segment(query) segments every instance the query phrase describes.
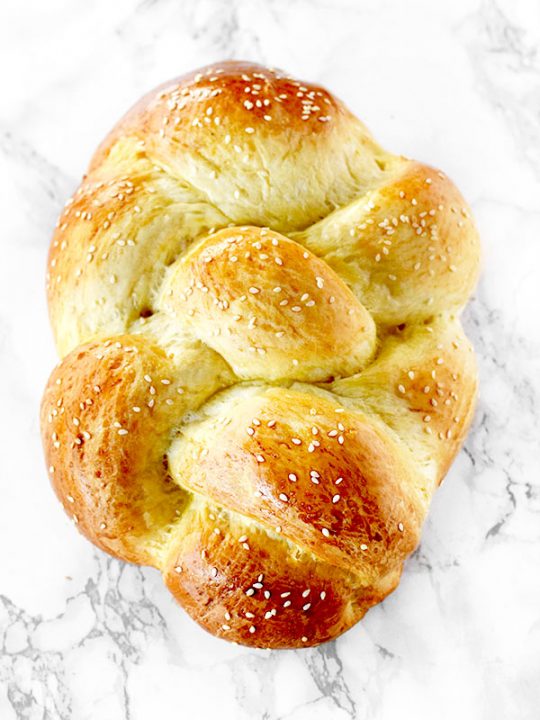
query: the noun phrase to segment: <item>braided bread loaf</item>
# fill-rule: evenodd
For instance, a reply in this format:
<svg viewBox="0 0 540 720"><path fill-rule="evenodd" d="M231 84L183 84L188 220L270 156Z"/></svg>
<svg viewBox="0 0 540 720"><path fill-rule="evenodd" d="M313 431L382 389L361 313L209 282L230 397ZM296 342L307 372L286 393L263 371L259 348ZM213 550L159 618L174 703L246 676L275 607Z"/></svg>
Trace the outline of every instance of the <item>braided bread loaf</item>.
<svg viewBox="0 0 540 720"><path fill-rule="evenodd" d="M52 325L62 360L52 374L42 404L42 436L53 487L68 513L91 542L118 558L159 568L175 598L199 624L216 635L248 645L278 648L317 644L341 634L397 586L404 560L416 548L430 499L459 449L472 417L476 388L475 359L457 316L474 287L479 259L478 237L465 202L453 184L439 171L380 149L363 125L328 91L256 65L235 62L207 68L161 86L128 112L98 150L81 185L59 219L49 256L48 293Z"/></svg>

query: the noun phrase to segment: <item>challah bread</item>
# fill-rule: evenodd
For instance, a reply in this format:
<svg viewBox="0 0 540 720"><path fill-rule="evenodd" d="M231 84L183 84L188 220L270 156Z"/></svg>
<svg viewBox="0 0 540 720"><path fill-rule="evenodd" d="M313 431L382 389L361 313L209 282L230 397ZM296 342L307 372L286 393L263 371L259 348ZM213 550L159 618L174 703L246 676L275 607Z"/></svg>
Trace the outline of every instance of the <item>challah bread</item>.
<svg viewBox="0 0 540 720"><path fill-rule="evenodd" d="M328 91L253 64L228 61L180 78L147 95L128 113L99 148L82 183L60 217L49 254L48 291L51 321L62 360L51 375L42 404L42 435L51 481L62 503L79 528L97 546L123 560L159 567L172 594L195 620L215 635L248 645L277 648L312 646L341 634L397 586L405 558L416 548L430 499L460 447L471 420L477 386L474 356L457 317L473 289L478 270L479 242L471 216L458 190L440 171L381 150L364 126Z"/></svg>

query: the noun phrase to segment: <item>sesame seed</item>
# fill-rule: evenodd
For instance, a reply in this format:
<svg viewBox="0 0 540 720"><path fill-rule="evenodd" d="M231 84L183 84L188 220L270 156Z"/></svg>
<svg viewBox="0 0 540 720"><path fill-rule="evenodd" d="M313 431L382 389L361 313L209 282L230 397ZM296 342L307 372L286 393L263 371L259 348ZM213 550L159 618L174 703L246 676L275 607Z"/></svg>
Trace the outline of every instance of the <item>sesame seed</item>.
<svg viewBox="0 0 540 720"><path fill-rule="evenodd" d="M326 528L322 528L321 533L322 531L323 536L328 537L330 537L330 531Z"/></svg>

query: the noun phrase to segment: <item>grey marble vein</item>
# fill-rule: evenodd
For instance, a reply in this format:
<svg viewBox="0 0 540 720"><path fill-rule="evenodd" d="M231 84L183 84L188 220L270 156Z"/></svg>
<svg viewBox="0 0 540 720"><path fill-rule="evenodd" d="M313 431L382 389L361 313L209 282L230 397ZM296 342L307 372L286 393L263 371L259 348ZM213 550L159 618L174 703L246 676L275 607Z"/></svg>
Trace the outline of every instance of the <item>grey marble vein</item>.
<svg viewBox="0 0 540 720"><path fill-rule="evenodd" d="M441 1L355 0L135 0L39 3L28 1L0 5L0 50L4 72L0 118L0 367L4 381L0 386L0 720L143 720L169 717L265 720L393 720L397 719L538 720L540 699L540 287L540 5L534 0ZM231 56L258 60L323 83L341 95L388 147L443 167L455 179L471 202L484 242L483 270L479 287L463 318L478 355L481 386L477 412L466 444L434 500L419 549L409 559L399 588L348 634L320 648L285 652L256 651L226 644L205 634L173 603L157 572L113 561L78 537L50 491L41 457L37 413L42 387L55 360L44 297L45 259L51 232L61 207L76 186L93 149L119 115L150 86L198 66Z"/></svg>

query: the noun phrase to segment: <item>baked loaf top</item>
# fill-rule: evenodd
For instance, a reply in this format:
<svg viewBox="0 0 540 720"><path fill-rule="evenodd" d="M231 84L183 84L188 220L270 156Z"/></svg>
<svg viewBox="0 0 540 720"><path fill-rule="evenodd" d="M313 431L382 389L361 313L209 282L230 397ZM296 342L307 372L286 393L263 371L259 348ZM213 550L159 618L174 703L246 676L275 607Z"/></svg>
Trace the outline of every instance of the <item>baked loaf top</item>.
<svg viewBox="0 0 540 720"><path fill-rule="evenodd" d="M50 250L48 280L50 316L61 360L51 375L42 404L42 435L52 485L66 510L91 542L120 559L159 567L172 594L196 621L215 635L249 645L279 648L319 644L345 631L397 586L404 561L417 545L429 501L462 443L472 416L477 383L474 356L457 317L476 284L480 245L470 213L457 188L440 171L380 149L363 124L326 90L251 63L227 62L184 76L149 93L119 122L95 154L87 175L59 219Z"/></svg>

